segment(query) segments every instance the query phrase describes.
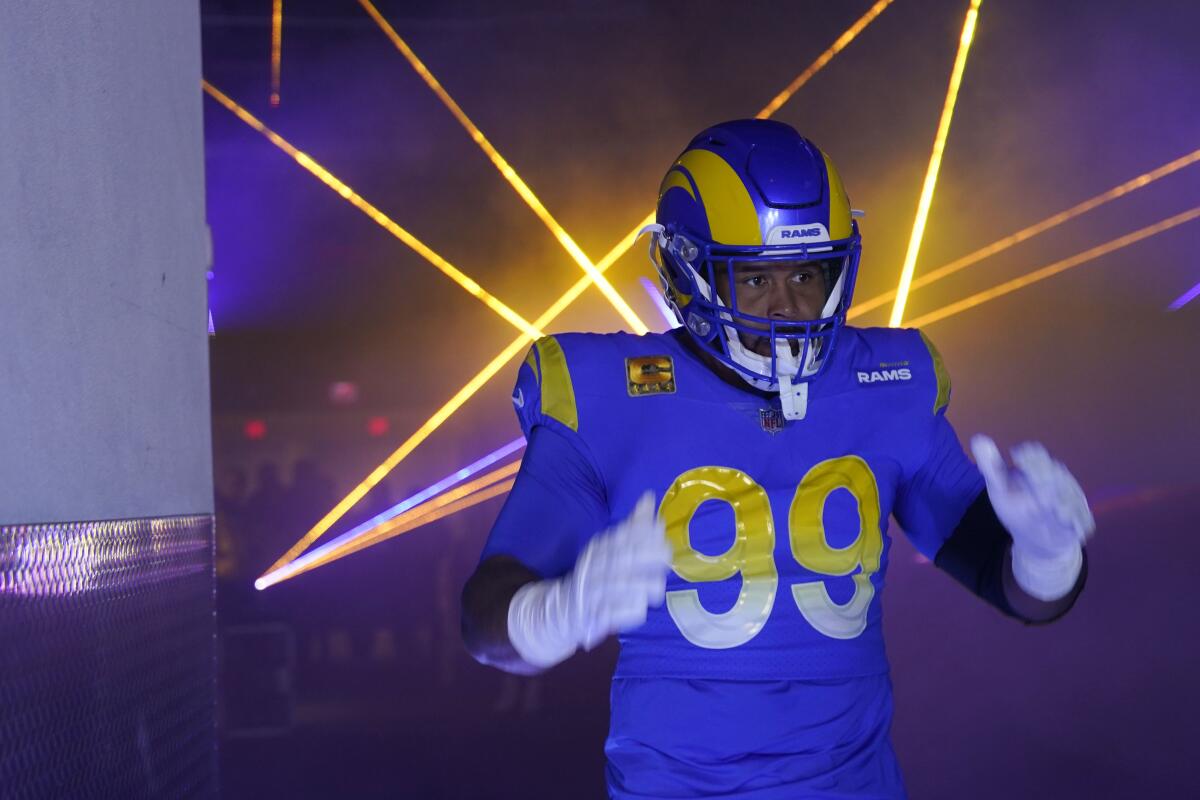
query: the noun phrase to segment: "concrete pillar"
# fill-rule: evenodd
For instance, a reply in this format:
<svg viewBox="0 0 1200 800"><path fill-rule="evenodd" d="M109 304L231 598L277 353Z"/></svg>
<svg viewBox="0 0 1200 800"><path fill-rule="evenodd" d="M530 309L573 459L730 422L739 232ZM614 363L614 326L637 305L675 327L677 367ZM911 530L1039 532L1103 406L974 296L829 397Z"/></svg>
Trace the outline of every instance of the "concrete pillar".
<svg viewBox="0 0 1200 800"><path fill-rule="evenodd" d="M0 638L5 644L0 673L0 785L13 796L210 796L216 793L214 713L211 436L207 344L206 274L210 250L205 218L198 3L187 0L63 0L0 3Z"/></svg>

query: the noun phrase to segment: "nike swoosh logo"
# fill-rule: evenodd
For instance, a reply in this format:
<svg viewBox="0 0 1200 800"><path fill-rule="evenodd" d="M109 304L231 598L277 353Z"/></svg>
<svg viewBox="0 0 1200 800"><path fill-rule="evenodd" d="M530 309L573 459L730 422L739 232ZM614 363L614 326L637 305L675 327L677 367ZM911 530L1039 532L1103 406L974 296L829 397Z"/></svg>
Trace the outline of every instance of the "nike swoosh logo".
<svg viewBox="0 0 1200 800"><path fill-rule="evenodd" d="M518 389L516 394L512 398L514 405L518 408L524 408L525 402L523 394L523 390Z"/></svg>

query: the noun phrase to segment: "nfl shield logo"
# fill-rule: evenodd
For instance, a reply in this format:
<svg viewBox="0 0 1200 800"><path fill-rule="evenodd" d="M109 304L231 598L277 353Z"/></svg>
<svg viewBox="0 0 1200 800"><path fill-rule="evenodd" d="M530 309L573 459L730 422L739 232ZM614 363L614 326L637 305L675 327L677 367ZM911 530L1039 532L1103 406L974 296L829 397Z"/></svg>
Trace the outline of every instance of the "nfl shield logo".
<svg viewBox="0 0 1200 800"><path fill-rule="evenodd" d="M760 420L760 424L763 430L771 434L775 434L783 430L785 423L785 419L781 409L767 408L759 409Z"/></svg>

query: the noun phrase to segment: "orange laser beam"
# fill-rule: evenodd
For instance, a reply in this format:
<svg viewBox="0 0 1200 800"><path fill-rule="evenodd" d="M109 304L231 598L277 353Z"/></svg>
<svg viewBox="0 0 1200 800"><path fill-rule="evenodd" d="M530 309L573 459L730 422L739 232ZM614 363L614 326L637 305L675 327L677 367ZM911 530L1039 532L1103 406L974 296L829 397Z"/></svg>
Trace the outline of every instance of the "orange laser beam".
<svg viewBox="0 0 1200 800"><path fill-rule="evenodd" d="M515 475L521 468L521 461L515 461L482 474L474 480L457 487L395 517L379 524L346 542L334 552L323 554L321 559L313 559L311 569L351 553L355 553L390 538L394 530L412 530L412 523L420 521L423 525L426 518L436 511L466 498Z"/></svg>
<svg viewBox="0 0 1200 800"><path fill-rule="evenodd" d="M799 75L782 91L774 98L755 116L759 119L765 119L770 117L781 107L806 83L835 56L848 45L877 17L891 4L894 0L879 0L849 28L806 69Z"/></svg>
<svg viewBox="0 0 1200 800"><path fill-rule="evenodd" d="M1065 210L992 243L913 280L909 291L924 287L1037 235L1064 223L1102 205L1147 185L1159 179L1200 161L1200 148L1138 176ZM897 295L894 289L855 305L847 316L852 319L885 304Z"/></svg>
<svg viewBox="0 0 1200 800"><path fill-rule="evenodd" d="M500 173L526 204L550 231L564 249L590 278L617 312L637 334L648 333L648 328L618 292L596 267L562 225L558 222L526 183L467 115L410 47L387 21L370 0L359 0L360 4L424 81L489 158Z"/></svg>
<svg viewBox="0 0 1200 800"><path fill-rule="evenodd" d="M529 342L545 335L538 327L534 326L460 270L355 192L348 186L305 153L296 148L207 81L202 80L204 91L290 156L299 164L477 299L498 315L523 332Z"/></svg>
<svg viewBox="0 0 1200 800"><path fill-rule="evenodd" d="M409 511L322 556L322 558L292 569L292 563L279 570L272 571L255 583L258 588L263 589L294 577L410 531L472 507L509 491L516 479L502 479L498 482L467 495L436 505L432 501Z"/></svg>
<svg viewBox="0 0 1200 800"><path fill-rule="evenodd" d="M353 548L349 548L343 555L347 555L375 545L401 534L441 519L495 497L507 493L515 482L515 478L508 478L469 495L445 503L434 505L425 515L397 524L390 524L386 527L382 527L370 538L357 543Z"/></svg>
<svg viewBox="0 0 1200 800"><path fill-rule="evenodd" d="M909 322L910 327L918 327L939 321L1093 260L1200 217L1200 205L1191 209L1051 264L923 315Z"/></svg>
<svg viewBox="0 0 1200 800"><path fill-rule="evenodd" d="M918 255L922 241L942 159L969 51L974 35L981 0L972 0L965 19L957 53L922 190L889 324L890 327L898 327L901 323Z"/></svg>
<svg viewBox="0 0 1200 800"><path fill-rule="evenodd" d="M281 55L283 0L273 0L272 20L271 55L271 86L270 103L271 107L277 107L280 102L281 72Z"/></svg>

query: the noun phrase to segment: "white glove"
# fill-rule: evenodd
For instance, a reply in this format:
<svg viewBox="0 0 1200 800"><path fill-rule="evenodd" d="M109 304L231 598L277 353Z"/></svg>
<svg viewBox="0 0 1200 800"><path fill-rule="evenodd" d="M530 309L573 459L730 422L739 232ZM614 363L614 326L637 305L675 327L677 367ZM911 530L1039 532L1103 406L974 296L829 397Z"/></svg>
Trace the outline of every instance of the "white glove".
<svg viewBox="0 0 1200 800"><path fill-rule="evenodd" d="M582 647L588 651L612 633L637 627L646 621L649 607L663 604L672 555L661 519L656 514L653 492L644 493L628 518L594 537L579 556L572 571L560 578L543 580L524 585L514 594L507 613L509 640L522 659L533 666L545 668L561 662Z"/></svg>
<svg viewBox="0 0 1200 800"><path fill-rule="evenodd" d="M1024 443L1012 449L1011 456L1016 469L1010 471L993 440L982 434L971 439L971 450L986 482L989 497L997 515L1013 538L1012 553L1013 576L1024 591L1039 600L1052 601L1065 596L1076 583L1082 564L1082 543L1095 531L1095 522L1081 487L1064 465L1052 459L1040 443Z"/></svg>

